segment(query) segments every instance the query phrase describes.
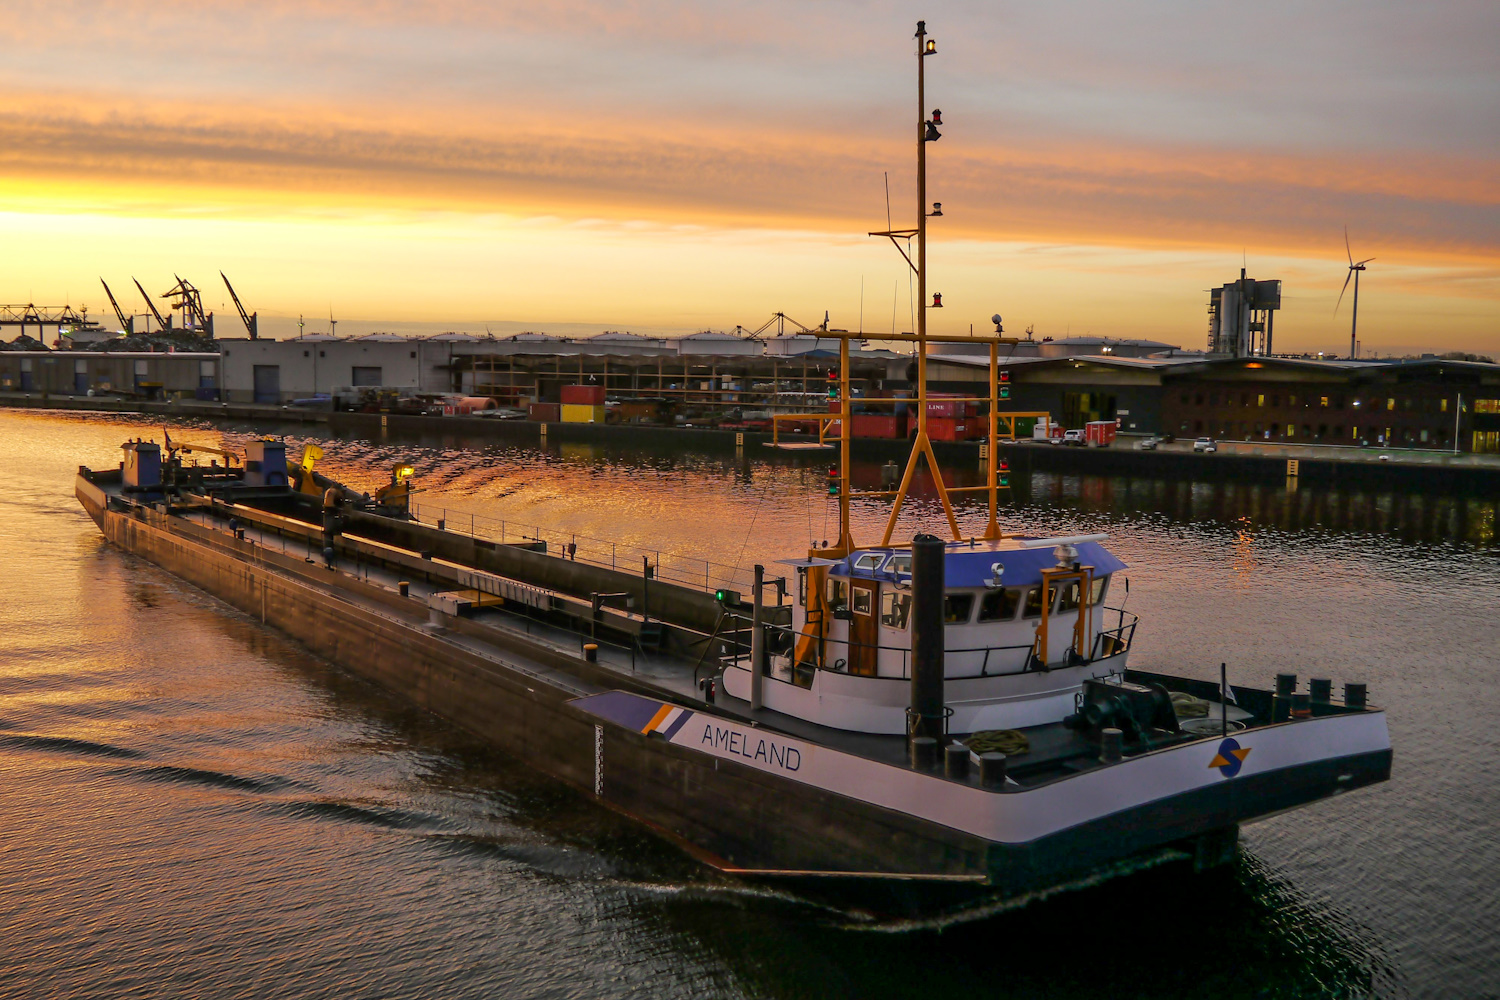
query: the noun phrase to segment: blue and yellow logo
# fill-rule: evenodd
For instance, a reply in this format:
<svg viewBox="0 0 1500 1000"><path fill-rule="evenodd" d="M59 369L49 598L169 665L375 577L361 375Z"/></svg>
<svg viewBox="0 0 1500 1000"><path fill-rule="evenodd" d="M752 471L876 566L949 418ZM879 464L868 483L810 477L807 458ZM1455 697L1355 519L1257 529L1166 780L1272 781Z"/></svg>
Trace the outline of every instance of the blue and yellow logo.
<svg viewBox="0 0 1500 1000"><path fill-rule="evenodd" d="M1209 768L1218 768L1222 776L1230 778L1238 774L1242 767L1244 761L1251 751L1249 747L1241 748L1234 738L1225 738L1218 747L1216 755L1209 763Z"/></svg>

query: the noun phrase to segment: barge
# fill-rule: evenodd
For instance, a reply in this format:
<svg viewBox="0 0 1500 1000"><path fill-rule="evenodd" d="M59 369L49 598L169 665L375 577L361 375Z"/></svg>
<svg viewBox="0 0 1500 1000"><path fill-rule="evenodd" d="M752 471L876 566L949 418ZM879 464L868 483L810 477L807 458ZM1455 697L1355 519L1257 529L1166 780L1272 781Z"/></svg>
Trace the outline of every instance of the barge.
<svg viewBox="0 0 1500 1000"><path fill-rule="evenodd" d="M960 339L990 345L989 417L988 528L963 535L926 431L925 362L928 341L924 309L912 340L918 368L917 429L909 458L879 543L857 544L850 526L849 436L842 434L829 488L839 496L839 537L787 562L780 581L758 568L751 594L691 594L666 585L596 576L526 546L494 546L404 517L409 470L398 469L379 497L366 498L314 474L311 454L289 465L283 443L265 439L207 466L173 442L127 441L119 469L79 469L75 495L107 539L292 636L312 650L442 716L667 837L707 864L734 876L840 887L900 910L1036 892L1162 857L1182 856L1204 869L1233 858L1240 824L1388 779L1392 755L1384 714L1353 681L1336 697L1331 680L1280 675L1273 691L1230 684L1206 663L1194 677L1141 672L1128 664L1138 620L1110 602L1125 567L1098 535L1005 534L995 513L1006 479L998 448L999 400L995 367L1005 336ZM950 535L893 539L898 516L921 462L928 463ZM925 303L925 148L941 119L922 112L918 128L918 227L872 234L918 245L913 268ZM848 335L842 337L837 425L850 427ZM936 50L918 23L919 109L923 61Z"/></svg>

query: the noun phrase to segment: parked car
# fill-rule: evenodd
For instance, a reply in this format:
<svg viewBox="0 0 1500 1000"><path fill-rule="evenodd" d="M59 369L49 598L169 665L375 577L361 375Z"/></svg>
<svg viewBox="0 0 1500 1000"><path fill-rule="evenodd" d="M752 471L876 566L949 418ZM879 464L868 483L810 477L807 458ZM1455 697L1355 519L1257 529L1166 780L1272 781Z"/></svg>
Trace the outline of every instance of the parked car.
<svg viewBox="0 0 1500 1000"><path fill-rule="evenodd" d="M1065 431L1061 440L1061 444L1073 446L1084 446L1086 443L1085 431L1082 429L1070 429Z"/></svg>
<svg viewBox="0 0 1500 1000"><path fill-rule="evenodd" d="M1151 436L1144 439L1137 444L1138 450L1156 450L1160 441L1157 437Z"/></svg>
<svg viewBox="0 0 1500 1000"><path fill-rule="evenodd" d="M1200 437L1195 440L1193 444L1193 451L1201 453L1215 453L1217 450L1217 444L1214 439L1206 437Z"/></svg>

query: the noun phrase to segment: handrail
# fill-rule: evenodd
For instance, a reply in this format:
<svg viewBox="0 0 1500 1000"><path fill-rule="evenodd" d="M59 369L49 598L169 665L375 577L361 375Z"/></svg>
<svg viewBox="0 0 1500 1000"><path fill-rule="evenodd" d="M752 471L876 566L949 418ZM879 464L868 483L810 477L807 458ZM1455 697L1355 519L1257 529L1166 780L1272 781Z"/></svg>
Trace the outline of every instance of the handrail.
<svg viewBox="0 0 1500 1000"><path fill-rule="evenodd" d="M1115 629L1103 630L1096 634L1088 662L1125 652L1132 646L1134 632L1140 617L1123 609L1104 607L1103 611L1117 611L1121 622ZM807 638L861 649L872 649L878 654L882 650L900 652L902 656L901 674L897 677L887 677L879 679L908 680L910 647L863 643L821 635L815 632L794 630L791 626L762 623L767 632L779 632L791 638L790 648L795 649L798 638ZM1000 646L986 646L963 648L945 648L945 657L950 654L984 653L979 673L945 674L945 678L957 680L985 677L1013 676L1037 671L1030 657L1020 670L1010 670L994 673L989 672L990 653L1034 649L1034 643ZM739 638L750 626L751 618L730 614L727 619L740 623L734 630L734 638L730 640L734 658L748 654L750 646ZM801 665L837 673L849 673L826 665L814 663ZM1119 647L1100 655L1106 639L1118 642Z"/></svg>
<svg viewBox="0 0 1500 1000"><path fill-rule="evenodd" d="M444 529L461 534L464 520L468 522L470 537L498 541L502 543L554 540L558 546L557 557L582 562L634 575L641 573L639 561L644 556L652 561L653 579L708 592L722 588L745 589L752 583L751 572L747 567L731 566L666 550L597 538L558 528L548 528L474 513L470 511L412 501L411 512L431 520L443 520ZM565 546L571 543L574 547L570 555Z"/></svg>

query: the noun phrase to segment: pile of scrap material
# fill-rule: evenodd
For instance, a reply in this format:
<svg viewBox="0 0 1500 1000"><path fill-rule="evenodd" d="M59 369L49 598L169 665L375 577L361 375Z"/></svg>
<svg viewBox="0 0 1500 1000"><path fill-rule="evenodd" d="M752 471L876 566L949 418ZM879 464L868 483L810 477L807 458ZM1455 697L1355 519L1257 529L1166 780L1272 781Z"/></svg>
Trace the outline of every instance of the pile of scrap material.
<svg viewBox="0 0 1500 1000"><path fill-rule="evenodd" d="M9 342L0 343L0 350L9 351L50 351L43 342L28 335L22 335Z"/></svg>
<svg viewBox="0 0 1500 1000"><path fill-rule="evenodd" d="M148 333L139 333L102 342L97 345L98 350L115 352L165 352L169 350L187 353L220 353L219 342L211 338L187 331L171 330Z"/></svg>

